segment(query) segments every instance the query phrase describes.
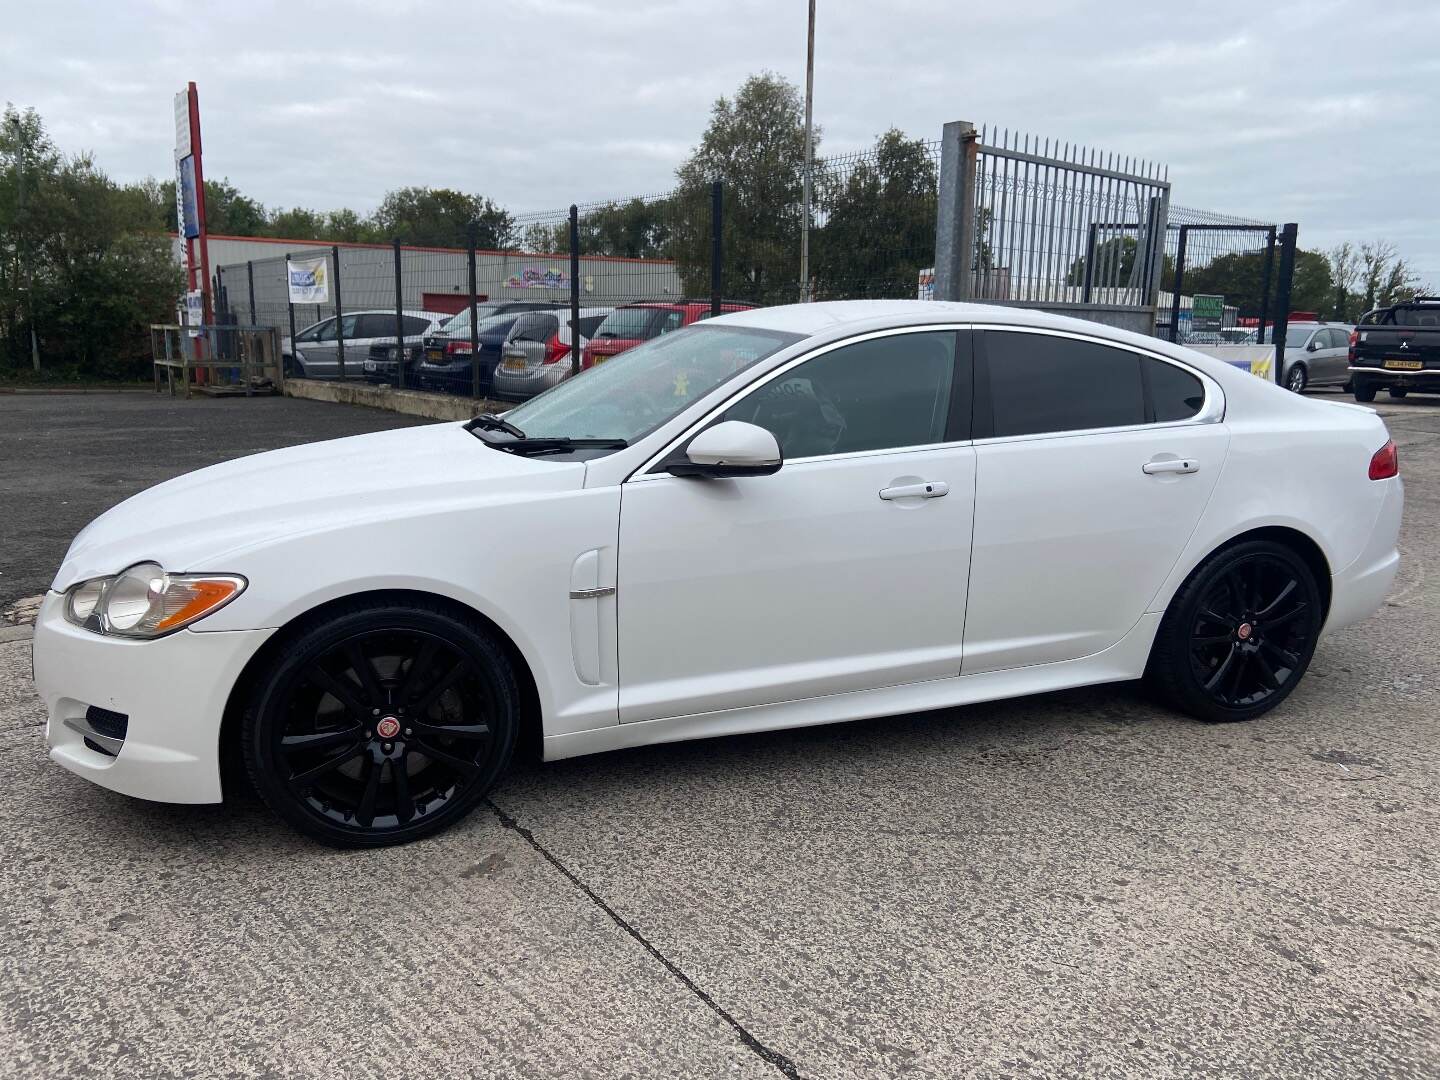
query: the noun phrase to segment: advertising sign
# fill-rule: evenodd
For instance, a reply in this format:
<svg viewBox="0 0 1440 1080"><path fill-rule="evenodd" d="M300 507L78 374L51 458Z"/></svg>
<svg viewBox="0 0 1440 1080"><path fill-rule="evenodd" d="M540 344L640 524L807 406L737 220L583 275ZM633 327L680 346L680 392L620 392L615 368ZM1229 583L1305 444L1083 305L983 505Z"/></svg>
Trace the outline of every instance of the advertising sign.
<svg viewBox="0 0 1440 1080"><path fill-rule="evenodd" d="M189 240L200 235L198 206L196 193L194 158L191 154L180 160L178 168L177 203L177 211L179 215L178 228L182 235Z"/></svg>
<svg viewBox="0 0 1440 1080"><path fill-rule="evenodd" d="M525 267L521 273L511 275L504 285L509 288L566 288L569 284L569 275L561 269L549 268Z"/></svg>
<svg viewBox="0 0 1440 1080"><path fill-rule="evenodd" d="M329 302L328 287L328 257L323 255L314 258L304 259L287 259L288 294L290 303L321 304Z"/></svg>
<svg viewBox="0 0 1440 1080"><path fill-rule="evenodd" d="M1220 295L1195 295L1192 300L1192 332L1216 332L1221 329L1224 309L1224 297Z"/></svg>
<svg viewBox="0 0 1440 1080"><path fill-rule="evenodd" d="M203 291L199 290L190 290L185 295L185 313L189 336L193 338L201 336L204 319Z"/></svg>
<svg viewBox="0 0 1440 1080"><path fill-rule="evenodd" d="M190 123L189 94L188 89L175 94L174 103L175 143L175 157L177 161L192 154Z"/></svg>

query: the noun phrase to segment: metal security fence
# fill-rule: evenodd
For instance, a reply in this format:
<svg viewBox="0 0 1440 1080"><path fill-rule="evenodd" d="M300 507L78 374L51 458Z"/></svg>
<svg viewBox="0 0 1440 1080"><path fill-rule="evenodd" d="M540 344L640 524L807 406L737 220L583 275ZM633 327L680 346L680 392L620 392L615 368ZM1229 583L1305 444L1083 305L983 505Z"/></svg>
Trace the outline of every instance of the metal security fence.
<svg viewBox="0 0 1440 1080"><path fill-rule="evenodd" d="M1279 264L1284 238L1279 225L1182 207L1174 207L1170 213L1157 335L1186 344L1242 343L1253 330L1255 343L1272 343L1277 317L1285 313L1277 295L1281 285ZM1220 326L1197 326L1194 316L1194 296L1222 296Z"/></svg>
<svg viewBox="0 0 1440 1080"><path fill-rule="evenodd" d="M1165 169L1156 164L1075 145L959 122L947 124L942 142L934 295L944 299L966 299L1039 307L1148 331L1153 327L1170 192Z"/></svg>

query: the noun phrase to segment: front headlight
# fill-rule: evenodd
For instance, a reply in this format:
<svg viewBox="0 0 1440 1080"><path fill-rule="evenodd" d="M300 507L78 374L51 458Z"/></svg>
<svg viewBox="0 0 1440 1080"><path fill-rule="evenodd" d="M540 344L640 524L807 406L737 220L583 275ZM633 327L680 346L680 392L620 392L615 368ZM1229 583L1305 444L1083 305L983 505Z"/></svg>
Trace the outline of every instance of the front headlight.
<svg viewBox="0 0 1440 1080"><path fill-rule="evenodd" d="M117 576L87 580L74 586L67 592L64 610L66 618L77 625L101 634L145 639L159 637L189 625L224 606L246 587L245 579L235 575L168 574L157 563L142 563L129 568Z"/></svg>

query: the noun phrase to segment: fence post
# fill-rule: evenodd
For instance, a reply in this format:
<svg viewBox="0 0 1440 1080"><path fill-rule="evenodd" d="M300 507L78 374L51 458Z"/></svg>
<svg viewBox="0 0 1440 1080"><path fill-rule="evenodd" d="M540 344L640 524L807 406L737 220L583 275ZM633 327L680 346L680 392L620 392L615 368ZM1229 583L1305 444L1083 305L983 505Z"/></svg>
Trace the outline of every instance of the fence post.
<svg viewBox="0 0 1440 1080"><path fill-rule="evenodd" d="M247 271L248 295L250 315L250 325L258 325L258 319L256 309L255 290L253 268L253 261L247 261L246 265Z"/></svg>
<svg viewBox="0 0 1440 1080"><path fill-rule="evenodd" d="M1293 273L1298 233L1298 223L1285 223L1280 231L1280 245L1279 274L1276 291L1276 307L1273 337L1275 346L1274 379L1277 384L1283 384L1283 369L1291 299Z"/></svg>
<svg viewBox="0 0 1440 1080"><path fill-rule="evenodd" d="M1257 337L1257 344L1264 344L1270 305L1270 295L1276 239L1276 229L1272 226L1268 231L1265 258L1262 281L1262 294Z"/></svg>
<svg viewBox="0 0 1440 1080"><path fill-rule="evenodd" d="M469 293L469 316L472 375L472 397L480 398L479 355L477 312L477 288L476 248L478 241L478 225L472 221L468 229L467 242L467 274Z"/></svg>
<svg viewBox="0 0 1440 1080"><path fill-rule="evenodd" d="M1082 302L1087 304L1091 302L1094 276L1094 268L1097 250L1097 237L1098 223L1093 222L1089 225L1083 284Z"/></svg>
<svg viewBox="0 0 1440 1080"><path fill-rule="evenodd" d="M1179 229L1176 263L1173 285L1169 340L1173 343L1178 343L1178 330L1186 251L1190 226L1182 224Z"/></svg>
<svg viewBox="0 0 1440 1080"><path fill-rule="evenodd" d="M574 203L569 208L570 287L571 357L571 375L579 374L581 363L580 331L579 322L580 299L579 288L579 245L578 208Z"/></svg>
<svg viewBox="0 0 1440 1080"><path fill-rule="evenodd" d="M716 179L711 186L711 309L711 317L719 316L721 312L723 285L723 183Z"/></svg>
<svg viewBox="0 0 1440 1080"><path fill-rule="evenodd" d="M1158 315L1159 294L1163 276L1163 264L1168 225L1169 190L1167 186L1162 195L1151 198L1150 235L1146 251L1150 261L1147 269L1145 303L1153 311L1150 332L1153 336Z"/></svg>
<svg viewBox="0 0 1440 1080"><path fill-rule="evenodd" d="M292 367L294 364L293 357L296 347L295 343L296 331L294 307L290 292L289 261L287 255L285 266L287 312L290 335L290 347L292 358ZM285 360L282 348L279 360L280 384L283 391L284 382L290 373L285 370Z"/></svg>
<svg viewBox="0 0 1440 1080"><path fill-rule="evenodd" d="M973 268L976 232L976 196L975 185L978 144L975 126L965 120L945 123L943 130L936 224L934 280L934 299L952 301L970 298L973 294Z"/></svg>
<svg viewBox="0 0 1440 1080"><path fill-rule="evenodd" d="M337 378L342 381L346 378L345 367L344 336L342 323L343 311L341 292L340 253L338 245L332 245L332 254L334 270L335 320L337 351Z"/></svg>
<svg viewBox="0 0 1440 1080"><path fill-rule="evenodd" d="M396 389L404 389L404 369L406 357L403 305L401 242L397 236L393 242L395 289L396 365Z"/></svg>

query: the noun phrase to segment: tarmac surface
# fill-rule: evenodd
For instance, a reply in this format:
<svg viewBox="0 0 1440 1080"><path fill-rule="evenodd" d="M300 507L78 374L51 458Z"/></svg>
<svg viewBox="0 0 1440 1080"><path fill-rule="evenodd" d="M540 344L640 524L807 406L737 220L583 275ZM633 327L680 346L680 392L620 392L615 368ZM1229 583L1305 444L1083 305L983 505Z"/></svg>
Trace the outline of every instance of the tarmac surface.
<svg viewBox="0 0 1440 1080"><path fill-rule="evenodd" d="M87 784L47 761L25 639L0 644L0 1076L275 1077L1237 1077L1432 1078L1440 1074L1440 662L1440 577L1429 567L1440 522L1440 398L1380 404L1400 448L1407 493L1401 578L1375 618L1325 639L1301 688L1276 712L1253 724L1207 727L1158 708L1127 685L882 720L636 750L515 769L462 827L406 848L354 854L321 849L290 833L249 796L212 808L138 803ZM0 398L0 547L8 599L44 588L71 532L132 489L229 454L406 422L346 407L284 401L170 401Z"/></svg>

